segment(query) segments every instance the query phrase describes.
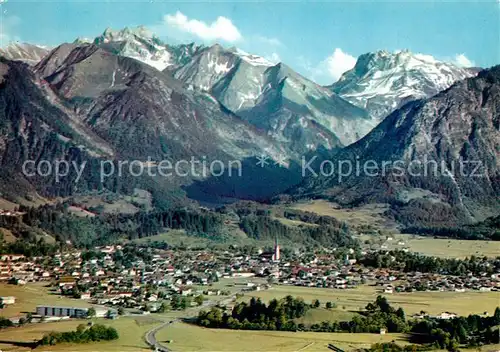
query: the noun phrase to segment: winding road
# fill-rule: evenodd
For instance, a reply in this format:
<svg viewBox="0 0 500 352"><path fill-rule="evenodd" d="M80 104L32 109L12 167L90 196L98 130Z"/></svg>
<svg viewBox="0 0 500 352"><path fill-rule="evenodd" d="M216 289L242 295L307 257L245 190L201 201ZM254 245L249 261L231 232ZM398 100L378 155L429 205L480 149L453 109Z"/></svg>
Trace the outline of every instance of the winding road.
<svg viewBox="0 0 500 352"><path fill-rule="evenodd" d="M157 341L156 336L155 336L157 332L166 327L180 320L178 319L176 320L172 320L164 323L150 330L146 333L145 338L146 342L152 347L155 348L155 351L163 352L167 352L171 351L170 349L164 346L160 343Z"/></svg>
<svg viewBox="0 0 500 352"><path fill-rule="evenodd" d="M181 319L177 318L164 323L149 330L145 335L145 342L153 348L158 352L171 352L171 349L161 344L156 338L156 333L161 330L177 322L183 321ZM220 304L224 305L236 300L236 295L217 301L208 301L204 302L201 306L195 308L189 309L189 313L192 313L185 316L190 317L197 314L201 309L211 307Z"/></svg>

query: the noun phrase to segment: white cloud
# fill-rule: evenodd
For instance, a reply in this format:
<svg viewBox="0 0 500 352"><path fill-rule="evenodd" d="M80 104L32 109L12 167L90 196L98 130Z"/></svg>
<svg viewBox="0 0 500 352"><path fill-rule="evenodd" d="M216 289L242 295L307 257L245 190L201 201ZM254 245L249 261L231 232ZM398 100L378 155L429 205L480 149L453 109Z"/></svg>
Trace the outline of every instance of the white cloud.
<svg viewBox="0 0 500 352"><path fill-rule="evenodd" d="M173 15L168 14L164 16L164 22L168 25L172 27L196 36L204 40L223 40L229 42L234 42L242 39L242 36L240 32L230 19L220 16L216 20L209 24L199 20L193 19L189 19L184 14L178 11Z"/></svg>
<svg viewBox="0 0 500 352"><path fill-rule="evenodd" d="M457 54L454 59L453 61L457 66L462 67L471 67L475 66L475 62L466 57L466 55L462 53L463 54Z"/></svg>
<svg viewBox="0 0 500 352"><path fill-rule="evenodd" d="M339 79L343 73L351 69L355 66L356 62L356 58L355 57L344 52L340 48L336 48L333 54L326 59L326 66L330 75L335 81Z"/></svg>
<svg viewBox="0 0 500 352"><path fill-rule="evenodd" d="M337 81L343 73L353 68L355 65L357 59L353 56L345 52L340 48L336 48L332 54L318 64L314 65L308 60L302 56L298 58L299 63L305 71L307 76L314 81L320 84L331 84Z"/></svg>

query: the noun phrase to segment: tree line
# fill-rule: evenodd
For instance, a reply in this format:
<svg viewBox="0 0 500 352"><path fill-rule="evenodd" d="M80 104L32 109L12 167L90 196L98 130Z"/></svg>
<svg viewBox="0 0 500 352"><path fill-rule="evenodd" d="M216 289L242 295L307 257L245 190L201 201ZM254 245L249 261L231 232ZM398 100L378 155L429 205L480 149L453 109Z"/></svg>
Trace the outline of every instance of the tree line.
<svg viewBox="0 0 500 352"><path fill-rule="evenodd" d="M213 307L209 312L201 311L198 316L197 323L202 326L206 327L251 330L272 330L295 331L297 326L293 319L303 317L310 307L303 299L289 296L279 300L272 299L267 306L260 299L252 298L248 303L242 302L235 305L230 315L224 312L219 307Z"/></svg>
<svg viewBox="0 0 500 352"><path fill-rule="evenodd" d="M470 315L466 317L459 317L447 320L431 318L426 318L418 320L407 320L404 309L392 307L384 296L378 296L374 302L368 303L364 310L360 312L349 321L325 321L307 326L301 323L297 324L295 320L304 316L309 309L320 307L319 301L315 300L312 304L306 304L303 299L289 296L279 300L272 299L267 306L260 299L252 298L248 303L242 302L235 305L230 314L215 306L209 311L200 311L197 320L197 324L205 327L250 330L312 331L321 332L378 333L382 330L392 333L410 333L411 340L423 347L430 348L446 349L457 352L459 345L465 345L470 347L499 342L500 307L496 308L493 316ZM382 346L376 346L376 351Z"/></svg>
<svg viewBox="0 0 500 352"><path fill-rule="evenodd" d="M157 235L166 228L175 229L183 229L188 233L196 235L211 235L219 231L223 223L222 216L216 213L191 209L172 209L160 211L144 212L139 212L135 214L98 214L94 216L83 217L72 214L68 209L69 203L61 203L54 205L45 205L38 207L20 207L20 211L24 212L21 219L6 227L17 232L20 228L24 227L35 231L39 229L55 235L56 239L61 242L70 241L77 246L91 248L95 246L111 243L121 238L131 239Z"/></svg>
<svg viewBox="0 0 500 352"><path fill-rule="evenodd" d="M44 241L43 238L30 240L24 239L18 240L14 242L7 243L2 241L0 237L0 254L21 254L27 257L42 256L52 256L57 252L60 247L58 244L49 244Z"/></svg>
<svg viewBox="0 0 500 352"><path fill-rule="evenodd" d="M223 236L230 209L222 208L215 211L189 208L181 208L140 212L133 214L116 214L98 213L93 216L79 216L70 211L71 202L56 203L35 207L20 206L19 211L24 214L17 217L0 217L0 226L8 229L25 242L32 243L46 233L52 234L59 243L70 241L72 245L82 248L90 248L115 242L123 238L132 239L157 235L166 229L181 229L192 235L219 241ZM266 207L253 207L245 203L236 208L239 226L249 237L259 240L272 240L277 236L290 242L316 245L357 248L358 242L352 236L347 225L332 218L294 210L284 210L280 215L286 218L306 222L316 226L288 226L275 219ZM36 253L51 253L52 248L39 246L32 251ZM17 251L30 252L25 248L12 248L14 254Z"/></svg>
<svg viewBox="0 0 500 352"><path fill-rule="evenodd" d="M324 246L347 247L357 247L358 243L351 235L349 231L343 227L332 226L331 224L324 224L317 226L304 226L292 227L284 225L283 223L267 215L249 215L241 217L239 225L241 229L250 237L259 240L272 240L276 237L289 240L290 242L310 244L320 244Z"/></svg>
<svg viewBox="0 0 500 352"><path fill-rule="evenodd" d="M414 333L414 340L418 339L432 347L457 351L460 345L464 345L468 347L475 347L487 344L492 344L499 343L499 333L498 326L500 323L500 308L497 306L493 316L488 316L470 315L466 317L458 317L446 320L440 319L426 319L414 322L411 327L411 332Z"/></svg>
<svg viewBox="0 0 500 352"><path fill-rule="evenodd" d="M425 256L415 253L393 250L394 251L375 252L371 252L359 257L358 262L368 267L379 268L386 268L408 272L417 272L436 273L460 276L469 273L477 275L483 272L492 274L500 270L500 256L495 259L490 259L486 257L477 257L473 255L469 258L464 259L444 258Z"/></svg>
<svg viewBox="0 0 500 352"><path fill-rule="evenodd" d="M113 327L109 327L99 324L95 324L88 328L84 324L80 324L75 331L61 332L52 332L44 336L38 343L40 345L54 345L62 343L87 343L99 341L109 341L118 339L119 337L117 330Z"/></svg>
<svg viewBox="0 0 500 352"><path fill-rule="evenodd" d="M463 226L459 228L455 227L430 227L412 226L408 227L403 231L406 233L452 238L471 240L487 240L500 241L500 215L495 217L491 217L482 222L475 224Z"/></svg>

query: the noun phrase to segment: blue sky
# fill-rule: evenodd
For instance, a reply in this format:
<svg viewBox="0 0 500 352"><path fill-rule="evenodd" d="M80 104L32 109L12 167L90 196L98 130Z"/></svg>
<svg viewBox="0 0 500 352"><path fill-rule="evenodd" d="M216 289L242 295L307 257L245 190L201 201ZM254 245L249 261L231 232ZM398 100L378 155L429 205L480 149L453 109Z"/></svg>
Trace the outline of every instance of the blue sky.
<svg viewBox="0 0 500 352"><path fill-rule="evenodd" d="M357 56L366 52L384 49L391 51L405 49L434 56L438 59L458 62L463 65L474 65L488 67L500 63L500 5L497 0L478 2L385 1L325 2L298 2L286 1L264 2L212 2L190 1L179 2L163 1L46 1L0 0L2 11L2 32L0 36L4 45L9 39L49 45L72 41L77 37L93 38L98 35L107 27L118 29L128 26L145 25L162 37L172 42L194 41L204 43L218 42L226 46L236 46L248 52L261 55L272 60L284 62L300 72L323 84L332 83L346 69L353 65Z"/></svg>

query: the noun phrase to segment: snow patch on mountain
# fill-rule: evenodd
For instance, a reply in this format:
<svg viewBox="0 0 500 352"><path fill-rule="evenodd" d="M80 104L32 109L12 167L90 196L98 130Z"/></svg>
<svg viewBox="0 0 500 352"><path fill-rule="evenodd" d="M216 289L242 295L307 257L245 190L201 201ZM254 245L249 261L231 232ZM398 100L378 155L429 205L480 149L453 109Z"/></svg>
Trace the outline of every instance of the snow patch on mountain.
<svg viewBox="0 0 500 352"><path fill-rule="evenodd" d="M411 53L407 50L393 52L381 51L361 55L358 59L354 68L343 74L339 81L333 84L330 89L352 103L367 110L374 116L380 119L408 101L429 97L449 87L455 82L475 75L474 71L464 68L458 67L454 64L440 61L429 55Z"/></svg>
<svg viewBox="0 0 500 352"><path fill-rule="evenodd" d="M14 42L4 48L0 48L0 56L3 56L10 60L15 60L22 61L31 65L35 65L43 59L49 52L51 48L44 46L35 45L26 43L20 43Z"/></svg>
<svg viewBox="0 0 500 352"><path fill-rule="evenodd" d="M161 41L160 39L144 26L140 26L135 28L127 28L117 31L107 28L102 35L95 38L93 43L98 46L117 55L133 58L149 65L161 71L168 69L173 69L186 62L200 47L193 44L181 45L169 45Z"/></svg>
<svg viewBox="0 0 500 352"><path fill-rule="evenodd" d="M320 86L300 75L284 64L274 64L259 56L249 54L237 48L226 49L218 44L200 51L185 65L175 71L174 76L185 83L188 89L204 91L209 93L225 107L281 142L301 145L296 148L309 150L311 145L331 148L352 143L368 133L375 125L376 121L370 118L366 112L350 104L325 87ZM303 139L302 144L296 141L297 136Z"/></svg>
<svg viewBox="0 0 500 352"><path fill-rule="evenodd" d="M268 60L260 56L250 54L238 48L234 51L240 58L251 65L256 66L268 66L266 67L274 66L274 64Z"/></svg>

